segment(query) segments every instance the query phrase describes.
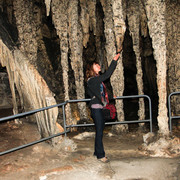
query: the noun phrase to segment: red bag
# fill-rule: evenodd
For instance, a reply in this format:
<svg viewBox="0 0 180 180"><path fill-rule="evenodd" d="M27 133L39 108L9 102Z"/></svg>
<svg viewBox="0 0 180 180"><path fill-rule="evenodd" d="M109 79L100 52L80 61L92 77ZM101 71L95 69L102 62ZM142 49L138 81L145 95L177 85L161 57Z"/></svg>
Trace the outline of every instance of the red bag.
<svg viewBox="0 0 180 180"><path fill-rule="evenodd" d="M116 108L114 104L110 104L108 103L103 109L109 110L111 119L115 119L116 117Z"/></svg>
<svg viewBox="0 0 180 180"><path fill-rule="evenodd" d="M104 96L105 100L106 104L107 103L105 107L103 108L105 112L104 111L105 117L108 113L110 115L110 119L112 119L112 120L116 118L116 108L114 104L110 104L109 102L108 95L106 89L106 87L104 83L102 83L102 84L104 88L104 94L105 98ZM103 99L102 97L102 101L103 103Z"/></svg>

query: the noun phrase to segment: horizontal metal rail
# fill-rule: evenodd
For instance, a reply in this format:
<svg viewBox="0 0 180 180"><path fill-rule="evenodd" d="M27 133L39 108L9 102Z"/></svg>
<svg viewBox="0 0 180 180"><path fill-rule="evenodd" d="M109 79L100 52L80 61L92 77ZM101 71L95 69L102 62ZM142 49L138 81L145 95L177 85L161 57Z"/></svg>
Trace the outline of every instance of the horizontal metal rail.
<svg viewBox="0 0 180 180"><path fill-rule="evenodd" d="M152 115L151 100L149 96L145 95L133 95L129 96L119 96L113 99L121 99L136 98L147 98L149 103L149 119L142 120L138 120L124 121L110 122L104 123L107 125L123 124L136 123L140 123L149 122L150 124L150 132L152 132ZM66 119L64 122L64 126L65 130L66 128L81 127L92 126L96 125L94 123L88 124L82 124L70 125L66 125ZM74 102L78 102L78 100L72 100L67 102L70 102L68 103ZM87 100L90 101L90 100L91 99ZM82 99L81 101L83 101Z"/></svg>
<svg viewBox="0 0 180 180"><path fill-rule="evenodd" d="M35 114L35 113L46 110L56 107L62 106L66 104L66 102L63 103L54 105L53 105L45 107L39 109L33 110L26 112L21 113L14 115L9 116L1 118L0 117L0 122L4 121L11 120L22 117L29 115Z"/></svg>
<svg viewBox="0 0 180 180"><path fill-rule="evenodd" d="M5 154L19 150L30 146L34 145L38 143L41 143L42 142L50 139L64 134L69 132L71 131L65 131L67 132L63 131L65 132L55 134L45 138L43 138L39 140L34 141L30 143L26 144L13 148L6 151L0 152L0 156Z"/></svg>
<svg viewBox="0 0 180 180"><path fill-rule="evenodd" d="M139 123L150 122L150 120L148 119L146 120L138 120L124 121L111 122L107 122L104 124L108 125L123 124L135 123ZM90 126L94 126L95 124L94 123L88 124L84 123L86 124L69 125L66 126L67 128L78 127Z"/></svg>
<svg viewBox="0 0 180 180"><path fill-rule="evenodd" d="M168 98L168 103L169 117L169 124L170 132L172 132L172 119L179 119L180 117L180 116L172 116L171 107L171 97L174 95L179 95L180 93L180 91L176 92L174 92L169 95Z"/></svg>
<svg viewBox="0 0 180 180"><path fill-rule="evenodd" d="M55 137L65 134L66 135L69 131L70 133L69 129L67 132L67 128L85 126L92 126L95 124L86 124L70 125L66 125L65 106L67 103L71 103L86 102L90 101L92 99L81 99L77 100L69 100L59 104L49 106L26 112L1 118L0 117L0 122L7 121L30 115L34 114L38 112L50 109L56 107L62 106L63 112L64 130L64 132L62 133L55 134L45 138L39 139L41 140L34 141L30 143L23 145L7 150L3 152L0 152L0 156L5 154L19 150L35 144L42 142ZM137 123L148 122L150 123L150 130L152 133L152 116L151 103L151 99L146 95L134 95L130 96L122 96L114 98L114 99L118 99L135 98L139 98L143 97L144 98L146 97L149 101L149 119L145 120L139 120L116 122L111 122L105 123L106 125L119 124Z"/></svg>

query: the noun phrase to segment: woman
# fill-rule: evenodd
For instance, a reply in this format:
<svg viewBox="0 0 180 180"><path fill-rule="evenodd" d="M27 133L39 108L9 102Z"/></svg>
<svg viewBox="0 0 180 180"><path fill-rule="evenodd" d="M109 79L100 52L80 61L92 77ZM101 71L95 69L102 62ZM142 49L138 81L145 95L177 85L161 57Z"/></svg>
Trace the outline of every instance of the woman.
<svg viewBox="0 0 180 180"><path fill-rule="evenodd" d="M109 78L115 69L117 64L117 60L119 59L120 53L118 53L113 59L108 69L105 73L100 75L99 73L101 70L101 68L99 64L95 62L92 62L92 63L88 65L86 72L87 82L87 88L88 94L91 98L90 104L91 110L91 115L94 121L96 130L95 143L95 147L94 156L96 156L98 160L105 163L109 161L107 157L105 155L102 138L103 140L103 132L105 124L104 116L103 115L102 111L103 107L105 107L108 102L108 99L107 94L105 91L105 86L103 82L104 81Z"/></svg>

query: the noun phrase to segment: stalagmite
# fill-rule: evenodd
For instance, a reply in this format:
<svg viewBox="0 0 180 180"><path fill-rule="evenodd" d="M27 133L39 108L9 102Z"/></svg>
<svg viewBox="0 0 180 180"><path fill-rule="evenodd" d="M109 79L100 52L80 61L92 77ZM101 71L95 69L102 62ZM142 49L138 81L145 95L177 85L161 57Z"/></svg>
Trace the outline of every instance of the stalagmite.
<svg viewBox="0 0 180 180"><path fill-rule="evenodd" d="M140 21L139 6L136 4L138 4L136 0L134 2L134 0L128 2L128 8L129 10L127 12L128 21L130 33L131 33L133 41L133 48L135 52L136 58L136 65L137 71L136 78L138 90L138 93L139 95L143 95L144 94L143 89L143 75L141 63L140 48L140 41L139 37L140 31L139 27ZM144 100L145 99L141 98L139 100L139 110L138 112L139 120L144 120L145 118L145 109ZM144 124L145 123L141 123L140 126L143 126Z"/></svg>
<svg viewBox="0 0 180 180"><path fill-rule="evenodd" d="M168 125L167 108L166 104L167 102L167 97L166 80L167 76L166 71L167 71L167 67L166 50L167 52L166 45L166 31L165 12L166 6L164 1L158 0L157 1L145 0L145 5L148 22L149 32L152 39L152 43L154 51L154 56L156 60L157 64L157 83L159 100L158 113L158 119L159 133L164 135L168 135L169 133Z"/></svg>
<svg viewBox="0 0 180 180"><path fill-rule="evenodd" d="M113 8L113 10L111 6L112 1L110 0L106 0L108 1L101 0L101 2L104 12L105 17L104 19L105 27L106 47L108 66L112 60L112 59L116 53L116 43L119 43L119 41L116 42L115 35L114 37L114 32L116 30L117 39L121 39L122 41L125 31L125 24L123 20L122 3L117 2L119 1L114 1ZM112 75L110 80L113 88L113 94L116 96L121 96L123 95L124 87L123 65L122 64L122 55L121 55L117 65L116 69ZM123 104L122 100L117 100L116 103L117 112L118 120L120 121L124 121L124 117ZM128 126L127 125L123 125L119 126L115 125L117 126L114 126L114 130L121 131L126 131ZM117 46L122 46L118 44ZM114 23L113 20L113 16L114 18ZM115 30L114 29L115 26Z"/></svg>

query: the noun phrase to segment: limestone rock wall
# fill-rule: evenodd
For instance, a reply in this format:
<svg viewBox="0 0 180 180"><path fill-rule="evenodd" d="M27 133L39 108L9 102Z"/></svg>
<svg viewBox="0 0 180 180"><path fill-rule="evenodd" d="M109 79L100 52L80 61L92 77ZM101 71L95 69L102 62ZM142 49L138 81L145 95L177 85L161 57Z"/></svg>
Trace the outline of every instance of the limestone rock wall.
<svg viewBox="0 0 180 180"><path fill-rule="evenodd" d="M179 65L178 61L179 55L178 25L179 9L179 5L178 1L146 0L128 0L130 1L121 0L37 0L31 1L27 0L0 0L0 12L7 15L7 21L6 28L12 24L14 28L9 30L8 35L13 42L12 45L15 49L9 49L12 53L11 57L13 65L5 61L5 57L1 62L7 69L10 81L10 85L12 93L14 112L18 113L15 90L15 85L20 96L21 103L25 110L52 104L58 100L60 102L71 99L71 93L75 99L85 99L85 82L84 77L86 65L89 61L96 59L102 66L103 71L105 70L118 50L123 44L124 36L127 29L125 22L127 23L132 41L132 48L136 57L136 66L137 70L136 79L138 94L144 94L144 85L142 59L142 53L148 54L153 57L156 63L157 72L150 69L148 72L149 77L153 71L152 78L157 80L158 96L158 117L157 117L160 133L168 134L167 99L167 92L179 91ZM124 77L123 56L121 55L117 67L110 80L112 88L113 94L117 96L122 96L124 91ZM77 103L79 118L72 117L72 106L68 105L66 109L69 124L76 124L79 119L87 119L86 103ZM41 132L46 134L55 130L55 126L50 128L49 120L52 115L54 124L57 112L53 115L41 114L47 121L48 126L44 129L39 128ZM152 47L148 47L142 52L141 42L143 37L149 36L152 40ZM118 100L116 103L119 121L124 120L123 102ZM25 86L25 78L32 80L32 83L34 99L29 99L29 85ZM139 100L139 119L144 119L145 109L143 100ZM27 74L33 69L34 79L29 78ZM121 132L127 130L128 126L120 125ZM10 44L5 36L1 36L2 41ZM40 127L42 123L37 116L37 121ZM12 29L16 32L14 37L11 33ZM17 73L14 73L14 68L18 69ZM176 98L174 101L179 102Z"/></svg>

